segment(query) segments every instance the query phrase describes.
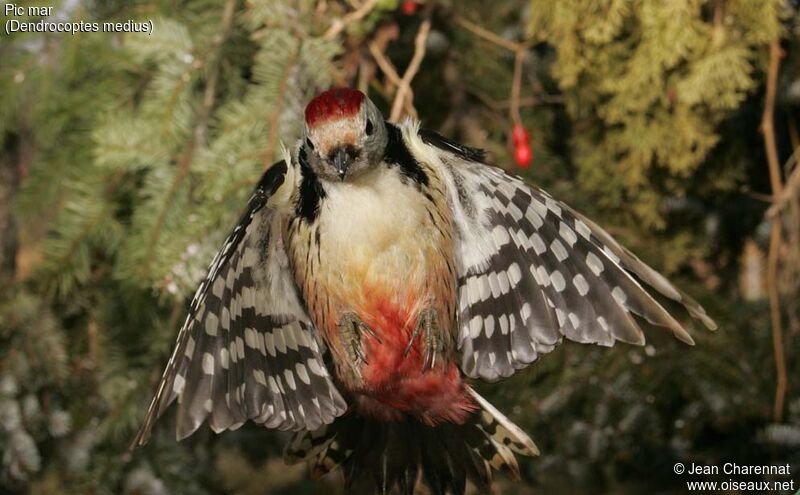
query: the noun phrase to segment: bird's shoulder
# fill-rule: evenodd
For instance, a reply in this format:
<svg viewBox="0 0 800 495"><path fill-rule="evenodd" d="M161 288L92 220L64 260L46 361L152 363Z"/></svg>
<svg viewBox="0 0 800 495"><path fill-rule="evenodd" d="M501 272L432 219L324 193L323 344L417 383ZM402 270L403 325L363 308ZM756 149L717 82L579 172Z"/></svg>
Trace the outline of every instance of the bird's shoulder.
<svg viewBox="0 0 800 495"><path fill-rule="evenodd" d="M444 151L454 154L465 161L485 163L486 159L486 153L484 149L470 147L457 142L446 137L430 129L420 128L417 133L419 137L424 143Z"/></svg>

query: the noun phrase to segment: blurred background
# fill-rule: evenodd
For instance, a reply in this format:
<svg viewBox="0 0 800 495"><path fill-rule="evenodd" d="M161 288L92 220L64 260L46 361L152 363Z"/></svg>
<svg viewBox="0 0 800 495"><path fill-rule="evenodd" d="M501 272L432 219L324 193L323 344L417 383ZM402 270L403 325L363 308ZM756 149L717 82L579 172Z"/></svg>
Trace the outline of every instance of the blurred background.
<svg viewBox="0 0 800 495"><path fill-rule="evenodd" d="M673 463L791 464L800 481L800 173L796 163L800 147L800 19L796 0L513 0L504 2L361 0L146 0L132 1L52 0L53 12L45 21L153 21L153 33L4 33L0 41L0 492L19 494L338 494L338 475L312 482L304 466L284 467L280 452L288 435L251 426L216 436L204 428L183 443L175 442L172 414L166 413L149 445L133 453L127 450L167 359L192 293L260 175L300 134L304 104L320 90L345 85L364 90L392 119L415 115L429 128L489 152L494 163L541 186L594 219L702 303L721 328L714 334L697 329L692 349L651 327L646 347L618 346L611 349L568 344L500 385L479 389L536 439L543 455L521 460L522 482L498 474L497 493L684 493L687 478L674 475Z"/></svg>

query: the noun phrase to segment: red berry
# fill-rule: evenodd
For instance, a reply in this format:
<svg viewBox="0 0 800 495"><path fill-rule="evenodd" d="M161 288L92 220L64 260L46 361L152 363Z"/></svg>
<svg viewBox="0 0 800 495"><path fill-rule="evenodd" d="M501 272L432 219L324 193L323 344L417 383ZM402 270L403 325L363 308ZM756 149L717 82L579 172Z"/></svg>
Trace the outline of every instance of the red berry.
<svg viewBox="0 0 800 495"><path fill-rule="evenodd" d="M412 0L404 0L401 6L401 9L404 14L410 16L415 14L417 7L417 3Z"/></svg>
<svg viewBox="0 0 800 495"><path fill-rule="evenodd" d="M515 145L519 145L524 143L527 144L530 138L527 129L520 123L515 123L512 129L512 139Z"/></svg>
<svg viewBox="0 0 800 495"><path fill-rule="evenodd" d="M514 156L516 163L522 168L527 168L530 164L532 157L532 151L528 144L524 143L525 144L520 144L515 147Z"/></svg>

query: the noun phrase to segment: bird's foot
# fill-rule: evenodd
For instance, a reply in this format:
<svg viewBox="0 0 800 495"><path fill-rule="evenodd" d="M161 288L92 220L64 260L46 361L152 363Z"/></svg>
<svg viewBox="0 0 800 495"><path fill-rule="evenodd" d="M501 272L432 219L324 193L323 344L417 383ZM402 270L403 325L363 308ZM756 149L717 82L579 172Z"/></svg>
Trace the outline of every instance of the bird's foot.
<svg viewBox="0 0 800 495"><path fill-rule="evenodd" d="M422 311L415 329L411 336L404 352L404 356L408 355L412 348L415 340L421 335L424 355L423 356L422 372L426 372L435 366L438 355L443 353L445 349L445 341L439 321L437 310L429 308Z"/></svg>
<svg viewBox="0 0 800 495"><path fill-rule="evenodd" d="M347 355L351 371L355 378L361 381L361 367L369 362L363 348L362 341L364 335L371 337L380 343L382 341L375 332L368 326L354 313L349 312L342 315L338 328L341 340L345 351Z"/></svg>

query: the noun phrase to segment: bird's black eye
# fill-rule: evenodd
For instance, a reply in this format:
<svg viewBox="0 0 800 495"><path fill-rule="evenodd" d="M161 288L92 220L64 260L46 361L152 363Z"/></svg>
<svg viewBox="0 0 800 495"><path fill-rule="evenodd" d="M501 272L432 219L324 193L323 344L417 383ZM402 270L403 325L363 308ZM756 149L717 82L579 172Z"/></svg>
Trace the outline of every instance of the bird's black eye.
<svg viewBox="0 0 800 495"><path fill-rule="evenodd" d="M367 135L372 135L373 131L373 125L371 120L369 119L367 119L365 132L366 132Z"/></svg>
<svg viewBox="0 0 800 495"><path fill-rule="evenodd" d="M308 138L306 138L306 145L312 150L314 150L314 146L310 139Z"/></svg>

